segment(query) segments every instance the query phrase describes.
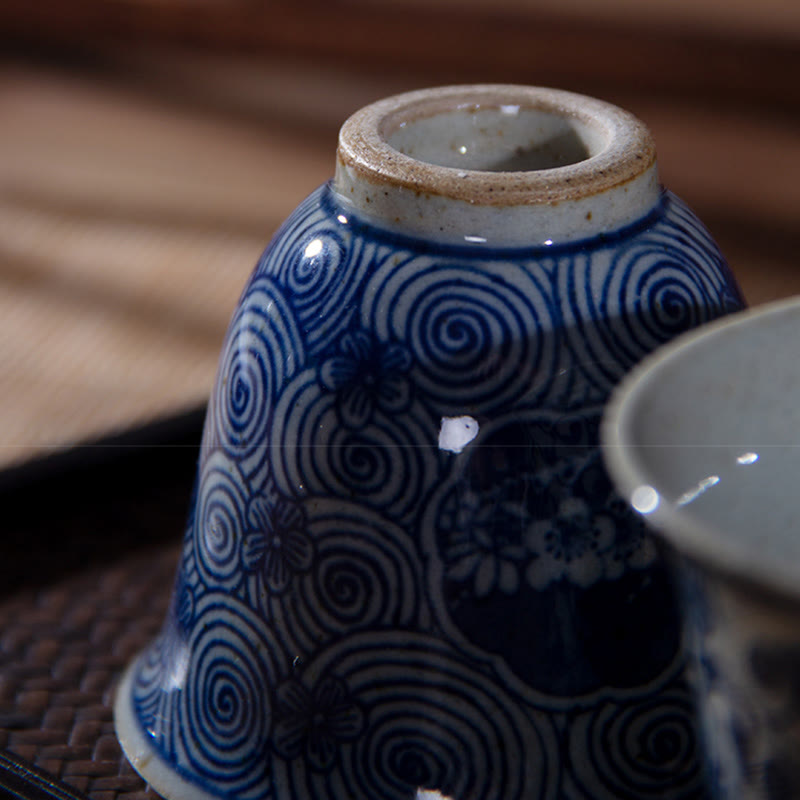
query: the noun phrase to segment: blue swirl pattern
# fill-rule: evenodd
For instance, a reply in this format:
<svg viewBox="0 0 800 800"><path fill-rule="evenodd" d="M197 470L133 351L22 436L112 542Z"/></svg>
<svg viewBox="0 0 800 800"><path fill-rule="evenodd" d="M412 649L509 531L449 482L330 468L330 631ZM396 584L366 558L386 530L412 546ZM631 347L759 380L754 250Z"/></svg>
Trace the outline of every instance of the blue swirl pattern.
<svg viewBox="0 0 800 800"><path fill-rule="evenodd" d="M560 770L556 733L546 714L526 715L512 696L487 683L485 675L458 657L457 653L435 638L416 634L388 632L380 636L372 634L352 636L322 652L307 668L314 674L337 675L365 719L363 734L356 739L338 741L331 771L297 770L291 761L275 759L276 785L289 797L312 797L319 800L337 800L342 797L406 800L420 788L442 791L445 795L469 800L496 797L512 800L535 797L544 800L556 797Z"/></svg>
<svg viewBox="0 0 800 800"><path fill-rule="evenodd" d="M196 499L196 508L192 533L194 554L200 575L208 588L234 589L242 580L241 559L241 548L245 508L247 500L247 487L236 462L230 460L224 452L216 451L209 456L203 466L203 476Z"/></svg>
<svg viewBox="0 0 800 800"><path fill-rule="evenodd" d="M210 593L203 598L194 633L187 645L190 660L186 668L186 681L180 693L181 743L183 757L197 774L209 777L241 797L260 797L270 782L269 765L264 756L270 733L271 711L269 695L262 691L262 686L274 684L284 668L279 647L269 646L272 638L262 620L245 607L232 603L229 596Z"/></svg>
<svg viewBox="0 0 800 800"><path fill-rule="evenodd" d="M510 250L436 245L381 231L352 217L325 186L310 196L286 222L260 260L230 325L208 414L201 458L172 610L160 638L142 655L135 670L133 705L143 733L184 780L217 796L264 800L409 798L422 787L464 800L548 798L700 798L702 791L682 670L677 613L652 542L611 487L600 462L596 439L600 409L613 385L640 357L676 333L742 306L738 290L707 232L681 202L666 193L658 210L631 228L572 246ZM471 438L455 446L439 438L452 420L466 421Z"/></svg>
<svg viewBox="0 0 800 800"><path fill-rule="evenodd" d="M220 366L209 406L209 418L214 421L206 436L205 451L219 446L238 462L239 467L246 475L253 474L264 457L264 443L273 405L279 390L304 361L302 341L292 310L278 287L270 279L257 276L250 283L230 326L222 351Z"/></svg>
<svg viewBox="0 0 800 800"><path fill-rule="evenodd" d="M177 718L176 692L170 690L168 675L174 674L177 665L186 663L185 640L178 635L173 625L168 622L160 634L141 655L138 661L136 679L133 692L135 709L141 726L156 743L160 751L173 762L175 757L175 736L177 729L175 722Z"/></svg>
<svg viewBox="0 0 800 800"><path fill-rule="evenodd" d="M251 800L273 796L273 782L270 762L267 757L272 715L270 695L263 692L263 686L274 685L287 668L286 658L263 619L226 593L208 592L199 603L196 625L189 639L168 634L159 638L144 654L134 688L135 709L148 734L181 775L199 784L212 781L218 792Z"/></svg>
<svg viewBox="0 0 800 800"><path fill-rule="evenodd" d="M316 555L312 569L296 579L294 594L275 597L254 588L251 603L261 602L264 614L273 621L287 652L312 653L317 642L335 640L360 630L403 628L411 630L428 627L430 623L422 583L422 565L413 541L404 530L384 517L357 504L325 498L308 504L308 534L314 544Z"/></svg>
<svg viewBox="0 0 800 800"><path fill-rule="evenodd" d="M608 703L595 710L579 715L571 727L570 751L574 756L577 767L575 776L583 792L604 800L638 800L645 797L661 797L665 783L670 783L670 798L696 798L703 790L693 696L689 687L682 684L671 686L656 697L645 696L628 703ZM693 770L684 769L687 762L696 764Z"/></svg>
<svg viewBox="0 0 800 800"><path fill-rule="evenodd" d="M642 232L623 247L572 255L563 259L558 268L558 295L569 354L596 397L603 399L628 369L645 355L675 336L725 313L742 307L742 301L731 281L727 268L707 232L681 201L668 193L664 220Z"/></svg>
<svg viewBox="0 0 800 800"><path fill-rule="evenodd" d="M256 275L270 275L292 297L294 310L308 349L321 350L337 340L350 323L357 309L356 300L361 290L361 284L374 262L389 255L387 247L379 254L375 245L364 237L354 237L341 214L321 213L316 193L300 205L276 236L257 266Z"/></svg>
<svg viewBox="0 0 800 800"><path fill-rule="evenodd" d="M358 497L365 505L385 511L390 518L405 520L418 509L419 499L436 479L436 461L435 444L438 433L437 421L428 417L417 404L400 417L387 414L378 407L360 429L356 430L341 424L342 412L337 406L337 396L325 390L317 370L305 370L286 386L275 411L269 438L270 469L281 492L341 497Z"/></svg>
<svg viewBox="0 0 800 800"><path fill-rule="evenodd" d="M380 340L404 342L415 355L414 383L425 393L436 398L442 413L462 413L466 407L474 413L487 413L517 404L524 395L526 402L534 402L554 372L554 321L546 287L546 270L526 271L513 262L492 261L468 262L438 258L406 252L377 269L367 284L362 309L362 326L375 330ZM532 330L543 335L530 336Z"/></svg>

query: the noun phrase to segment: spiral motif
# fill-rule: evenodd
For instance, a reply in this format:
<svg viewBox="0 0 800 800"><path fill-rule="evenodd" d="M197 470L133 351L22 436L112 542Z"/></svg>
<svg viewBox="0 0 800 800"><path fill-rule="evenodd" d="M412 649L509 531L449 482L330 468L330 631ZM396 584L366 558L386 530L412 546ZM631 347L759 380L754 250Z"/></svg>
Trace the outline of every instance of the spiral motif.
<svg viewBox="0 0 800 800"><path fill-rule="evenodd" d="M671 192L665 192L665 203L668 208L668 215L673 227L671 234L672 240L677 245L702 254L704 260L715 265L725 277L731 277L730 271L721 255L717 245L704 225L684 201ZM735 289L735 282L731 281L728 286Z"/></svg>
<svg viewBox="0 0 800 800"><path fill-rule="evenodd" d="M414 406L405 413L394 418L377 411L364 427L356 431L348 429L339 422L333 393L321 391L316 371L309 370L298 375L286 389L277 405L270 434L270 466L279 489L288 496L307 493L360 498L365 505L380 510L391 519L406 519L418 510L419 499L436 479L435 452L438 432Z"/></svg>
<svg viewBox="0 0 800 800"><path fill-rule="evenodd" d="M277 266L276 274L279 279L283 278L286 286L292 293L295 305L302 312L315 305L322 305L329 296L331 283L342 266L346 256L346 246L343 236L336 230L326 230L312 229L298 243L293 258Z"/></svg>
<svg viewBox="0 0 800 800"><path fill-rule="evenodd" d="M570 751L574 753L575 777L589 796L611 800L661 798L669 791L669 796L676 798L697 798L701 795L702 777L698 755L693 702L688 688L679 686L624 705L607 704L580 716L571 728Z"/></svg>
<svg viewBox="0 0 800 800"><path fill-rule="evenodd" d="M214 593L204 596L194 633L189 643L190 660L186 672L186 681L180 694L180 742L182 749L179 758L197 775L213 781L227 792L240 797L263 797L269 787L270 779L269 763L265 753L271 729L271 692L285 664L281 651L263 622L245 607L227 595Z"/></svg>
<svg viewBox="0 0 800 800"><path fill-rule="evenodd" d="M417 362L413 374L415 382L434 399L442 413L485 412L517 402L524 395L529 402L545 391L553 378L556 347L551 302L548 298L544 268L536 263L525 269L514 263L486 262L474 266L443 259L407 256L398 265L395 258L378 269L367 285L361 323L374 329L381 340L397 340L409 347Z"/></svg>
<svg viewBox="0 0 800 800"><path fill-rule="evenodd" d="M407 533L378 514L353 503L320 498L309 504L308 534L314 540L315 560L313 569L299 580L291 598L280 598L270 604L269 613L291 639L287 646L299 652L311 652L320 642L339 639L344 635L369 628L415 627L421 623L423 601L419 584L422 568L412 540Z"/></svg>
<svg viewBox="0 0 800 800"><path fill-rule="evenodd" d="M591 250L565 256L558 263L558 295L565 326L566 342L574 364L588 380L588 388L594 400L602 400L628 369L645 355L676 335L742 306L742 299L730 288L728 271L704 228L681 202L668 194L664 212L654 225L613 248Z"/></svg>
<svg viewBox="0 0 800 800"><path fill-rule="evenodd" d="M384 494L387 500L392 500L401 486L391 487L389 492L384 493L396 464L396 459L390 446L402 447L402 441L393 441L381 430L356 432L340 431L331 437L330 467L332 472L344 486L357 486L360 491L367 495L377 495Z"/></svg>
<svg viewBox="0 0 800 800"><path fill-rule="evenodd" d="M323 186L314 192L291 216L262 259L258 269L261 274L273 276L291 302L301 327L305 331L307 350L312 353L320 351L336 340L352 319L356 305L355 300L364 277L375 257L376 246L362 237L353 235L347 223L347 217L339 213L330 202L328 186Z"/></svg>
<svg viewBox="0 0 800 800"><path fill-rule="evenodd" d="M247 493L243 480L235 464L223 453L218 451L208 457L202 468L196 502L195 522L193 531L194 553L202 579L210 586L231 589L239 583L242 577L240 561L240 553Z"/></svg>
<svg viewBox="0 0 800 800"><path fill-rule="evenodd" d="M717 294L708 274L693 260L700 254L688 252L666 241L657 249L652 241L644 241L634 245L618 255L604 287L603 300L606 305L618 307L621 311L617 344L621 357L630 360L639 358L645 353L677 335L714 317L713 297ZM636 309L635 313L623 313L630 309Z"/></svg>
<svg viewBox="0 0 800 800"><path fill-rule="evenodd" d="M724 313L735 312L745 307L745 302L732 272L723 257L717 245L701 221L682 200L670 192L666 193L670 216L674 223L673 236L676 243L692 252L702 254L696 259L710 265L710 274L713 278L715 304L722 308Z"/></svg>
<svg viewBox="0 0 800 800"><path fill-rule="evenodd" d="M322 207L322 201L327 188L323 185L304 198L280 226L259 259L254 274L260 276L266 275L273 276L279 273L295 256L297 244L309 231L324 225L329 216Z"/></svg>
<svg viewBox="0 0 800 800"><path fill-rule="evenodd" d="M559 769L556 736L549 719L545 715L529 716L502 689L461 661L437 639L409 632L350 637L321 655L309 668L317 675L336 674L347 686L352 697L364 710L367 727L357 740L338 742L337 768L326 776L276 761L276 785L289 789L287 796L365 800L378 797L388 800L408 800L419 788L432 789L462 800L550 798L556 795Z"/></svg>
<svg viewBox="0 0 800 800"><path fill-rule="evenodd" d="M275 398L284 382L292 376L304 360L303 342L291 310L278 289L270 279L261 277L252 281L229 328L220 361L220 366L211 401L209 420L213 420L213 433L207 440L208 446L221 445L231 457L237 459L246 475L252 474L264 457L265 436Z"/></svg>

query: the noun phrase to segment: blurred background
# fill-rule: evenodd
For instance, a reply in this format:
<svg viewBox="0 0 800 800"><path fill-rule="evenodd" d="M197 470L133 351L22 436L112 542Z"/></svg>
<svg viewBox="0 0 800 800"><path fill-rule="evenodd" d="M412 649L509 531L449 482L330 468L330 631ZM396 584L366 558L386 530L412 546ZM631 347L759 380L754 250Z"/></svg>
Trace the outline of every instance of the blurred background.
<svg viewBox="0 0 800 800"><path fill-rule="evenodd" d="M625 107L644 119L655 134L663 182L690 203L717 238L752 305L800 291L800 1L792 0L187 0L0 0L0 573L0 748L35 763L96 800L156 800L118 750L110 710L111 688L127 662L162 626L189 501L204 413L228 319L253 265L273 232L303 197L333 174L337 129L354 110L389 93L446 83L494 81L546 85L594 95Z"/></svg>
<svg viewBox="0 0 800 800"><path fill-rule="evenodd" d="M521 82L575 90L615 102L640 116L655 133L663 182L694 207L725 251L751 305L800 291L800 2L787 0L288 0L74 0L68 3L2 0L0 15L0 468L24 466L77 444L96 444L146 428L154 440L174 435L171 421L196 438L228 319L249 272L276 227L304 196L333 173L337 128L356 108L393 92L453 82Z"/></svg>

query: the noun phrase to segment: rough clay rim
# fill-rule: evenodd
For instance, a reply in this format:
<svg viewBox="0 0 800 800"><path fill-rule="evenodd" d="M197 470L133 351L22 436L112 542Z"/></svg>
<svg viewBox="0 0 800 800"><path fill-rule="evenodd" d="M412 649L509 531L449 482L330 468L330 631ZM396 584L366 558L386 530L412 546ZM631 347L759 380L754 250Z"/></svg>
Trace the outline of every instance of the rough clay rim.
<svg viewBox="0 0 800 800"><path fill-rule="evenodd" d="M632 420L641 402L641 396L654 382L658 381L663 370L690 357L694 351L706 348L732 328L749 328L767 323L775 317L790 316L800 317L800 297L792 297L733 314L684 334L647 357L631 370L614 391L603 415L600 436L604 460L619 493L629 499L635 489L643 485L652 485L659 494L660 503L652 513L641 515L650 527L677 552L701 565L703 569L727 579L750 586L775 599L800 601L800 569L779 559L759 558L757 550L731 541L715 529L664 498L639 457L632 433Z"/></svg>
<svg viewBox="0 0 800 800"><path fill-rule="evenodd" d="M555 89L505 84L479 84L425 89L393 96L364 107L352 115L340 129L337 154L339 162L369 182L382 185L391 184L416 191L489 206L550 204L592 196L624 184L643 174L654 164L656 157L654 141L647 127L635 116L612 104L579 94ZM542 111L577 120L600 131L606 137L607 147L588 159L569 165L544 170L495 172L438 166L405 155L389 145L385 138L402 123L464 108L498 109L505 105L519 105L522 109Z"/></svg>

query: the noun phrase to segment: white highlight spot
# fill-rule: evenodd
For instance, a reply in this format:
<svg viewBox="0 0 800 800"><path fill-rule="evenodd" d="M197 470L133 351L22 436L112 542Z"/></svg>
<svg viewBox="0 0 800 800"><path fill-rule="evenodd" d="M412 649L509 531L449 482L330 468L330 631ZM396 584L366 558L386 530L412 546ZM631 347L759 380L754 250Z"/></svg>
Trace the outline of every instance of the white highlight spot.
<svg viewBox="0 0 800 800"><path fill-rule="evenodd" d="M468 153L467 152L467 148L466 145L461 145L458 149L459 153L464 154Z"/></svg>
<svg viewBox="0 0 800 800"><path fill-rule="evenodd" d="M736 459L738 464L743 465L750 465L758 461L759 457L757 453L752 452L748 452L741 455Z"/></svg>
<svg viewBox="0 0 800 800"><path fill-rule="evenodd" d="M553 240L552 239L548 239L544 241L544 245L549 246L550 246L553 244Z"/></svg>
<svg viewBox="0 0 800 800"><path fill-rule="evenodd" d="M646 485L638 486L633 492L630 501L633 508L641 514L649 514L656 510L660 503L660 497L658 493L652 486Z"/></svg>
<svg viewBox="0 0 800 800"><path fill-rule="evenodd" d="M178 690L185 688L186 680L189 664L189 651L188 646L181 645L174 654L171 667L163 678L163 686L167 691Z"/></svg>
<svg viewBox="0 0 800 800"><path fill-rule="evenodd" d="M340 214L337 216L337 220L342 224L346 224L348 223L348 219L344 214Z"/></svg>
<svg viewBox="0 0 800 800"><path fill-rule="evenodd" d="M461 416L457 417L442 417L438 443L440 449L459 454L477 435L479 431L478 421L469 416Z"/></svg>
<svg viewBox="0 0 800 800"><path fill-rule="evenodd" d="M701 480L697 485L680 496L677 501L677 506L683 506L693 501L720 482L720 476L713 475Z"/></svg>
<svg viewBox="0 0 800 800"><path fill-rule="evenodd" d="M510 104L508 105L501 105L500 108L501 113L507 115L514 116L518 115L521 106L517 105Z"/></svg>
<svg viewBox="0 0 800 800"><path fill-rule="evenodd" d="M434 790L419 788L417 791L415 800L455 800L452 798L445 795L438 790Z"/></svg>
<svg viewBox="0 0 800 800"><path fill-rule="evenodd" d="M304 256L310 259L315 257L321 253L323 248L323 241L320 239L314 239L307 245L304 251Z"/></svg>
<svg viewBox="0 0 800 800"><path fill-rule="evenodd" d="M483 237L475 235L464 235L464 240L471 243L486 243L487 239Z"/></svg>

